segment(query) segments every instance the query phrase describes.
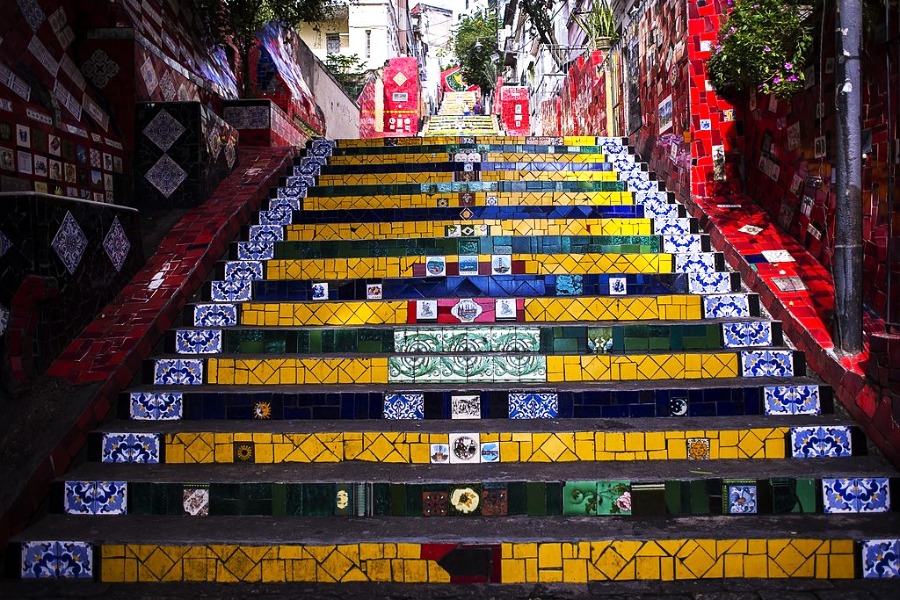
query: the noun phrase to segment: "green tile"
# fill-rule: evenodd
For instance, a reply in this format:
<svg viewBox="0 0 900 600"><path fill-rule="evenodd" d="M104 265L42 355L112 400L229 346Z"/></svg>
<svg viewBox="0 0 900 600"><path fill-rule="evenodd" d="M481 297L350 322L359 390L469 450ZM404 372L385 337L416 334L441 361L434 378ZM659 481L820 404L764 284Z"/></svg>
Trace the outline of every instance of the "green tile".
<svg viewBox="0 0 900 600"><path fill-rule="evenodd" d="M422 494L425 489L425 486L419 485L406 485L406 516L422 516L423 504Z"/></svg>
<svg viewBox="0 0 900 600"><path fill-rule="evenodd" d="M529 514L529 506L528 501L529 493L527 484L523 482L511 482L507 485L508 497L508 515L524 515Z"/></svg>
<svg viewBox="0 0 900 600"><path fill-rule="evenodd" d="M402 517L407 516L407 486L404 484L390 484L390 507L392 516L398 516ZM420 508L419 514L421 514L421 510Z"/></svg>
<svg viewBox="0 0 900 600"><path fill-rule="evenodd" d="M530 516L545 516L547 512L546 484L542 482L526 482L527 507L527 514Z"/></svg>
<svg viewBox="0 0 900 600"><path fill-rule="evenodd" d="M286 516L287 492L286 485L282 483L273 484L272 505L272 516Z"/></svg>
<svg viewBox="0 0 900 600"><path fill-rule="evenodd" d="M599 499L597 493L597 481L569 481L564 484L562 490L562 511L564 515L571 516L594 516L598 514L598 505Z"/></svg>
<svg viewBox="0 0 900 600"><path fill-rule="evenodd" d="M323 483L310 483L302 485L302 516L329 516L333 514L333 509L334 489L333 484Z"/></svg>
<svg viewBox="0 0 900 600"><path fill-rule="evenodd" d="M392 496L392 485L387 483L375 483L371 485L372 503L372 514L375 516L387 516L391 514Z"/></svg>
<svg viewBox="0 0 900 600"><path fill-rule="evenodd" d="M667 512L666 493L666 485L663 483L647 483L643 484L632 484L632 515L637 517L650 516L665 516Z"/></svg>
<svg viewBox="0 0 900 600"><path fill-rule="evenodd" d="M630 515L632 502L631 497L631 486L630 481L624 480L615 480L611 481L597 481L597 514L604 515Z"/></svg>
<svg viewBox="0 0 900 600"><path fill-rule="evenodd" d="M678 515L684 513L689 504L685 505L685 500L683 492L683 482L675 480L670 480L665 482L665 500L667 509L670 514Z"/></svg>
<svg viewBox="0 0 900 600"><path fill-rule="evenodd" d="M548 482L546 485L546 505L547 515L562 515L562 482Z"/></svg>

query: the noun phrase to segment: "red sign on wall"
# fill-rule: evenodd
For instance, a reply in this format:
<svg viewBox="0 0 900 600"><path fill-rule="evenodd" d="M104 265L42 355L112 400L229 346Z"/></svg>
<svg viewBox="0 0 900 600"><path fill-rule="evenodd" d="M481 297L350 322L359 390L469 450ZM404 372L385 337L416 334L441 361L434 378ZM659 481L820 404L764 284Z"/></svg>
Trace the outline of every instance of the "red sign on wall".
<svg viewBox="0 0 900 600"><path fill-rule="evenodd" d="M525 136L530 135L529 96L527 87L511 86L500 87L500 116L503 130L509 135L516 136Z"/></svg>
<svg viewBox="0 0 900 600"><path fill-rule="evenodd" d="M410 57L399 57L390 59L388 64L384 69L383 77L384 89L384 135L413 136L418 133L419 103L419 92L420 88L418 62L416 58Z"/></svg>

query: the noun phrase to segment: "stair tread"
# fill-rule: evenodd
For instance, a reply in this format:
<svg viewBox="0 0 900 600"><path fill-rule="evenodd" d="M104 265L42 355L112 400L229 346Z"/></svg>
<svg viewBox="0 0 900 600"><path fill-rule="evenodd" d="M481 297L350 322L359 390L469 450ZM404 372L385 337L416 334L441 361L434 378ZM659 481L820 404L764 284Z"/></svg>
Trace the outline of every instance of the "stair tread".
<svg viewBox="0 0 900 600"><path fill-rule="evenodd" d="M520 516L503 518L453 517L440 518L410 517L400 520L395 517L319 517L306 519L293 517L211 516L192 518L181 516L87 516L49 515L12 540L92 540L108 545L119 542L203 545L214 543L240 543L250 545L304 544L339 544L375 541L435 543L566 542L600 540L665 539L765 539L778 538L869 539L900 535L900 513L886 513L831 515L827 518L808 514L754 515L748 518L723 516L647 517L604 518L600 517Z"/></svg>
<svg viewBox="0 0 900 600"><path fill-rule="evenodd" d="M390 464L357 462L293 464L254 464L251 468L244 464L111 464L86 462L57 480L61 481L111 481L187 483L237 483L376 482L419 484L435 482L479 482L611 480L629 480L634 483L705 479L767 479L775 477L808 478L897 477L900 473L882 458L873 456L810 460L724 460L699 462L683 460L655 461L614 461L603 465L601 472L595 464L583 462L556 463L550 468L541 468L532 463L499 463L486 466L479 464L441 465L417 465L413 472Z"/></svg>

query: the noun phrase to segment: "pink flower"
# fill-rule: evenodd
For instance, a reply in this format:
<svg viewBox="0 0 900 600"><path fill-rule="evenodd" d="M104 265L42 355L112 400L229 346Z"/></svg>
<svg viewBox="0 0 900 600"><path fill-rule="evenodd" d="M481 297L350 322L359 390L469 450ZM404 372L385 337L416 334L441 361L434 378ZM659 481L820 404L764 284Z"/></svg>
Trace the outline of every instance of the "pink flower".
<svg viewBox="0 0 900 600"><path fill-rule="evenodd" d="M764 52L771 52L771 48L767 45L763 48Z"/></svg>
<svg viewBox="0 0 900 600"><path fill-rule="evenodd" d="M776 84L778 84L782 82L782 78L779 76L775 76L773 79L773 83Z"/></svg>
<svg viewBox="0 0 900 600"><path fill-rule="evenodd" d="M797 75L793 74L787 77L787 81L792 82L794 82L799 81L799 77Z"/></svg>
<svg viewBox="0 0 900 600"><path fill-rule="evenodd" d="M792 63L788 62L787 62L785 63L784 64L784 68L788 70L792 70L793 68L793 67Z"/></svg>
<svg viewBox="0 0 900 600"><path fill-rule="evenodd" d="M625 491L616 501L616 506L622 511L631 511L631 496L629 491Z"/></svg>

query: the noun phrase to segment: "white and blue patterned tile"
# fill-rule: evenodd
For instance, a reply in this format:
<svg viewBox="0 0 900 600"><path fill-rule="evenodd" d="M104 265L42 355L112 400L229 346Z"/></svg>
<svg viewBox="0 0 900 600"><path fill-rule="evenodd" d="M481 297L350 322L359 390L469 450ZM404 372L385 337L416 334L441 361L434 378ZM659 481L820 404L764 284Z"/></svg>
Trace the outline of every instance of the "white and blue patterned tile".
<svg viewBox="0 0 900 600"><path fill-rule="evenodd" d="M709 295L703 297L704 311L705 318L720 318L743 317L751 317L750 313L749 300L746 294L723 294L721 295Z"/></svg>
<svg viewBox="0 0 900 600"><path fill-rule="evenodd" d="M848 426L828 426L816 427L792 427L790 433L792 458L828 458L852 456L852 448L851 431Z"/></svg>
<svg viewBox="0 0 900 600"><path fill-rule="evenodd" d="M675 261L674 272L679 273L708 273L715 272L715 253L704 253L682 253L674 255Z"/></svg>
<svg viewBox="0 0 900 600"><path fill-rule="evenodd" d="M64 485L64 509L66 514L117 515L125 514L127 505L127 483L123 481L66 481Z"/></svg>
<svg viewBox="0 0 900 600"><path fill-rule="evenodd" d="M613 160L613 166L614 170L624 174L634 171L640 171L641 167L639 164L634 163L633 159L631 160L627 157L622 156Z"/></svg>
<svg viewBox="0 0 900 600"><path fill-rule="evenodd" d="M285 237L283 226L275 225L251 225L249 228L249 241L258 242L270 242L283 241Z"/></svg>
<svg viewBox="0 0 900 600"><path fill-rule="evenodd" d="M621 142L615 139L608 139L602 142L602 150L605 155L612 156L627 154L628 150Z"/></svg>
<svg viewBox="0 0 900 600"><path fill-rule="evenodd" d="M862 566L863 578L873 579L880 578L900 578L900 539L876 539L874 540L863 540L861 544Z"/></svg>
<svg viewBox="0 0 900 600"><path fill-rule="evenodd" d="M394 394L384 394L383 418L394 420L417 420L424 419L424 394L420 393L398 393Z"/></svg>
<svg viewBox="0 0 900 600"><path fill-rule="evenodd" d="M92 542L82 541L24 541L21 546L21 578L26 579L53 579L57 578L74 579L93 579L93 558L94 550Z"/></svg>
<svg viewBox="0 0 900 600"><path fill-rule="evenodd" d="M64 484L64 510L65 514L81 515L94 514L93 506L94 502L94 493L97 482L89 481L66 481Z"/></svg>
<svg viewBox="0 0 900 600"><path fill-rule="evenodd" d="M727 487L727 503L728 514L756 514L758 509L758 501L757 486L750 484L729 484Z"/></svg>
<svg viewBox="0 0 900 600"><path fill-rule="evenodd" d="M702 252L702 234L680 234L678 235L666 235L662 237L663 245L663 251L667 253L698 253Z"/></svg>
<svg viewBox="0 0 900 600"><path fill-rule="evenodd" d="M204 363L204 359L156 359L154 365L154 384L159 385L202 385L204 377L203 373Z"/></svg>
<svg viewBox="0 0 900 600"><path fill-rule="evenodd" d="M178 420L182 418L183 412L183 392L131 392L129 397L130 403L130 418L134 420Z"/></svg>
<svg viewBox="0 0 900 600"><path fill-rule="evenodd" d="M154 464L159 463L160 457L160 435L155 433L104 433L102 437L101 452L101 463L131 463Z"/></svg>
<svg viewBox="0 0 900 600"><path fill-rule="evenodd" d="M252 300L252 281L211 281L211 300L225 302L244 302Z"/></svg>
<svg viewBox="0 0 900 600"><path fill-rule="evenodd" d="M649 190L651 191L639 192L634 192L633 195L635 204L653 203L658 204L665 204L669 203L669 196L668 192L660 190Z"/></svg>
<svg viewBox="0 0 900 600"><path fill-rule="evenodd" d="M331 155L336 144L335 140L321 139L316 139L312 141L310 148L309 154L313 156L324 157L332 156Z"/></svg>
<svg viewBox="0 0 900 600"><path fill-rule="evenodd" d="M742 377L786 377L793 376L793 352L788 350L753 350L749 351L741 351Z"/></svg>
<svg viewBox="0 0 900 600"><path fill-rule="evenodd" d="M692 273L688 274L688 289L690 294L726 294L732 291L731 273L715 271L707 273Z"/></svg>
<svg viewBox="0 0 900 600"><path fill-rule="evenodd" d="M259 211L259 224L264 225L290 225L293 221L293 210L283 206L278 207L272 207L268 210Z"/></svg>
<svg viewBox="0 0 900 600"><path fill-rule="evenodd" d="M558 394L554 392L510 392L508 396L509 411L508 415L510 419L553 419L558 417Z"/></svg>
<svg viewBox="0 0 900 600"><path fill-rule="evenodd" d="M278 187L276 190L276 198L280 200L285 199L297 200L306 198L308 194L308 189L305 185L301 187Z"/></svg>
<svg viewBox="0 0 900 600"><path fill-rule="evenodd" d="M103 246L116 271L120 271L130 251L131 244L117 216L115 216L110 229L104 239Z"/></svg>
<svg viewBox="0 0 900 600"><path fill-rule="evenodd" d="M163 154L151 168L144 174L144 178L166 198L170 197L184 181L188 177L188 173L175 161L167 154Z"/></svg>
<svg viewBox="0 0 900 600"><path fill-rule="evenodd" d="M287 198L278 197L270 199L268 204L269 210L281 210L300 211L302 208L301 199L293 197Z"/></svg>
<svg viewBox="0 0 900 600"><path fill-rule="evenodd" d="M294 175L285 177L285 186L289 188L295 188L306 189L315 186L315 177L307 175Z"/></svg>
<svg viewBox="0 0 900 600"><path fill-rule="evenodd" d="M226 261L224 268L224 280L228 282L247 281L255 281L264 279L264 270L262 261Z"/></svg>
<svg viewBox="0 0 900 600"><path fill-rule="evenodd" d="M222 330L201 329L203 330L176 330L175 335L175 341L176 353L181 354L209 354L222 352Z"/></svg>
<svg viewBox="0 0 900 600"><path fill-rule="evenodd" d="M195 326L217 326L222 327L238 325L238 310L236 305L230 304L199 304L194 306L194 317L193 321Z"/></svg>
<svg viewBox="0 0 900 600"><path fill-rule="evenodd" d="M87 238L70 211L67 211L63 220L51 243L51 246L70 274L74 274L83 256L88 244Z"/></svg>
<svg viewBox="0 0 900 600"><path fill-rule="evenodd" d="M749 321L745 322L723 323L722 328L724 347L731 348L766 346L772 346L772 333L771 322L763 321Z"/></svg>
<svg viewBox="0 0 900 600"><path fill-rule="evenodd" d="M676 220L679 216L679 206L675 204L654 204L648 203L643 205L643 213L645 218L651 218L655 220ZM647 182L649 183L656 184L656 182Z"/></svg>
<svg viewBox="0 0 900 600"><path fill-rule="evenodd" d="M237 255L239 260L249 260L253 261L270 260L274 258L274 243L270 242L257 242L246 241L237 243Z"/></svg>
<svg viewBox="0 0 900 600"><path fill-rule="evenodd" d="M764 409L766 415L785 414L821 415L819 388L817 385L789 385L785 386L764 386Z"/></svg>
<svg viewBox="0 0 900 600"><path fill-rule="evenodd" d="M4 305L0 304L0 336L3 336L6 332L8 328L10 312Z"/></svg>
<svg viewBox="0 0 900 600"><path fill-rule="evenodd" d="M152 119L143 130L144 136L151 141L163 152L167 152L187 129L182 124L166 110L162 109Z"/></svg>
<svg viewBox="0 0 900 600"><path fill-rule="evenodd" d="M657 235L685 235L691 233L691 226L689 218L660 218L654 220L654 230Z"/></svg>
<svg viewBox="0 0 900 600"><path fill-rule="evenodd" d="M46 16L44 12L41 8L37 0L17 0L17 3L24 18L34 33L36 33L45 20Z"/></svg>
<svg viewBox="0 0 900 600"><path fill-rule="evenodd" d="M824 513L859 513L886 512L890 511L889 478L823 478L822 483Z"/></svg>

